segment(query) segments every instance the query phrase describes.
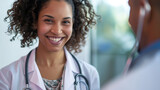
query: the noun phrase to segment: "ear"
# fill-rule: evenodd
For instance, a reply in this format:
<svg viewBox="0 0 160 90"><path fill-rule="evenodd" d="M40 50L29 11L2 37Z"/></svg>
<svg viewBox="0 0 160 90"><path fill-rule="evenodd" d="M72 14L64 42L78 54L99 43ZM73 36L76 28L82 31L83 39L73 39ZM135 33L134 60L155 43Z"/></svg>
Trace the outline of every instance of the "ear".
<svg viewBox="0 0 160 90"><path fill-rule="evenodd" d="M151 17L151 7L148 1L149 0L140 0L140 8L144 15L145 21L148 21L146 22L150 21Z"/></svg>
<svg viewBox="0 0 160 90"><path fill-rule="evenodd" d="M151 11L151 7L148 1L149 0L140 0L140 8L144 9L145 10L145 14L149 13Z"/></svg>
<svg viewBox="0 0 160 90"><path fill-rule="evenodd" d="M146 17L145 17L149 24L150 20L151 22L152 17L152 13L150 3L149 4L148 0L146 0L145 7L145 11Z"/></svg>
<svg viewBox="0 0 160 90"><path fill-rule="evenodd" d="M147 14L151 12L151 7L148 1L149 0L145 0L145 6L144 4L146 13Z"/></svg>

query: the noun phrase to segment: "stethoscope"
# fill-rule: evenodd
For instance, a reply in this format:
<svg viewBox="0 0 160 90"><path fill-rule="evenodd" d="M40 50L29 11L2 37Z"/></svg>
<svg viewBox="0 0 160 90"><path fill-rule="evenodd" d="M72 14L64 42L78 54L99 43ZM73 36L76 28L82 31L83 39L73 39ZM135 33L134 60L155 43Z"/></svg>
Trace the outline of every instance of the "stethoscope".
<svg viewBox="0 0 160 90"><path fill-rule="evenodd" d="M74 55L70 53L72 57L73 57L76 62L79 69L79 73L74 76L75 80L74 82L74 86L75 90L78 90L79 87L77 87L79 83L80 84L81 83L85 85L86 89L87 90L91 90L89 88L89 84L87 79L82 73L81 67L77 59ZM31 50L27 56L25 66L25 78L26 88L23 89L25 90L32 90L29 85L28 74L28 68L29 58L32 51ZM80 77L84 79L86 81L84 82L85 81L80 81ZM79 78L79 79L78 80L78 78Z"/></svg>
<svg viewBox="0 0 160 90"><path fill-rule="evenodd" d="M139 46L139 44L141 37L143 28L143 24L145 16L145 13L150 11L151 9L151 8L148 2L146 0L145 8L140 8L140 14L138 22L137 26L138 24L137 30L135 43L132 49L130 54L129 55L127 60L126 65L124 68L124 74L125 76L128 72L131 64L133 60L133 58L135 54L136 53Z"/></svg>

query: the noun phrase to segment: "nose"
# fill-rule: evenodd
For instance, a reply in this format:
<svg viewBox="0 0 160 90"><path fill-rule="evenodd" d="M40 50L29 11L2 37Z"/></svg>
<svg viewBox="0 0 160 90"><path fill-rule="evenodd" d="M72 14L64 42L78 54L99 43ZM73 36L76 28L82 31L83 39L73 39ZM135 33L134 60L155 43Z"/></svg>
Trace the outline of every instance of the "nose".
<svg viewBox="0 0 160 90"><path fill-rule="evenodd" d="M51 29L51 32L55 34L59 34L62 33L62 27L60 23L57 23L53 25Z"/></svg>

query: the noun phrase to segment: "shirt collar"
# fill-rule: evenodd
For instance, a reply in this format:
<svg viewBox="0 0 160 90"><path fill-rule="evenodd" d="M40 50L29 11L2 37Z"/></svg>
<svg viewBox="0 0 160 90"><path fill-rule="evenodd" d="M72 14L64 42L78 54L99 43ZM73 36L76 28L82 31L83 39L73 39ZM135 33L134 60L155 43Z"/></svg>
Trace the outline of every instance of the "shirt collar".
<svg viewBox="0 0 160 90"><path fill-rule="evenodd" d="M66 67L64 79L64 90L71 90L71 87L72 89L74 84L75 78L74 77L74 73L79 73L79 67L78 69L77 65L75 61L71 55L66 48L64 48L65 52L66 59L67 59L66 63Z"/></svg>
<svg viewBox="0 0 160 90"><path fill-rule="evenodd" d="M144 49L139 53L141 54L145 54L149 52L151 52L155 50L159 50L160 48L160 40L159 40L155 42Z"/></svg>
<svg viewBox="0 0 160 90"><path fill-rule="evenodd" d="M72 56L69 51L65 48L64 47L65 52L66 60L67 58L66 65L68 65L71 70L76 73L79 73L79 67L78 69L77 64Z"/></svg>
<svg viewBox="0 0 160 90"><path fill-rule="evenodd" d="M64 79L64 89L67 90L71 87L73 86L75 80L74 77L74 73L79 73L79 67L78 69L77 64L71 55L69 51L65 48L64 47L66 59L66 67ZM28 69L28 74L32 76L29 78L30 81L35 84L41 88L45 90L44 88L45 88L43 83L42 78L39 71L38 67L35 61L35 57L36 49L32 50L32 51L29 58ZM25 73L25 67L24 69L24 75Z"/></svg>
<svg viewBox="0 0 160 90"><path fill-rule="evenodd" d="M78 73L79 73L79 70L76 65L77 65L77 64L70 53L66 48L64 48L66 59L66 63L73 72ZM36 62L35 61L35 57L36 49L33 49L30 55L29 59L28 68L29 68L28 71L29 69L28 73L33 72L31 71L35 71L34 70L37 66ZM26 58L25 59L28 57L26 55ZM25 71L25 67L24 70ZM25 60L25 61L26 61L27 60ZM25 65L25 64L24 63L24 65ZM24 73L25 73L26 72L24 72Z"/></svg>
<svg viewBox="0 0 160 90"><path fill-rule="evenodd" d="M29 82L35 84L36 85L40 88L42 88L39 90L46 90L41 76L40 72L36 63L35 58L36 49L33 49L29 57L28 68L28 78L29 76L28 80L31 81ZM25 73L25 68L24 71ZM26 57L27 59L27 56Z"/></svg>

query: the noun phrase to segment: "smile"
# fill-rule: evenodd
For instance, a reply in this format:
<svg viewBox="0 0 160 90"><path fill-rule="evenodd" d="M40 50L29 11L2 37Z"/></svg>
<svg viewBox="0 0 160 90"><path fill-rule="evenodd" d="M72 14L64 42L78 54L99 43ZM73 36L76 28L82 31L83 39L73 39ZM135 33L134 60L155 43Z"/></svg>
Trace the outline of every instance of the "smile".
<svg viewBox="0 0 160 90"><path fill-rule="evenodd" d="M63 39L65 38L63 37L48 37L49 41L52 45L60 45L61 44Z"/></svg>
<svg viewBox="0 0 160 90"><path fill-rule="evenodd" d="M48 38L54 42L60 42L58 41L62 40L62 38L50 37Z"/></svg>

